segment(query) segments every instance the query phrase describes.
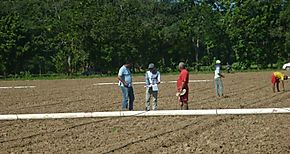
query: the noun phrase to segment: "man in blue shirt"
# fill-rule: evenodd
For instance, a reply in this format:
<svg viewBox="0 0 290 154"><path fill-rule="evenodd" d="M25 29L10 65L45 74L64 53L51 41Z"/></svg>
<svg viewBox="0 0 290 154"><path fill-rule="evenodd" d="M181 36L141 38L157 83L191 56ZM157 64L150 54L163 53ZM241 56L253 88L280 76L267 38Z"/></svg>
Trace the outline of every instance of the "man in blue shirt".
<svg viewBox="0 0 290 154"><path fill-rule="evenodd" d="M147 71L145 75L146 89L146 111L149 111L150 109L150 104L151 94L153 97L153 102L154 102L152 110L157 110L157 102L158 90L158 86L156 85L160 84L160 74L157 70L153 63L150 63L148 67L149 70Z"/></svg>
<svg viewBox="0 0 290 154"><path fill-rule="evenodd" d="M131 66L132 68L132 64L131 62L127 62L119 69L118 78L119 82L119 86L122 92L122 110L125 110L129 108L130 111L134 110L133 109L133 105L135 97L134 98L134 93L132 85L132 76L130 70ZM129 101L129 105L128 103Z"/></svg>

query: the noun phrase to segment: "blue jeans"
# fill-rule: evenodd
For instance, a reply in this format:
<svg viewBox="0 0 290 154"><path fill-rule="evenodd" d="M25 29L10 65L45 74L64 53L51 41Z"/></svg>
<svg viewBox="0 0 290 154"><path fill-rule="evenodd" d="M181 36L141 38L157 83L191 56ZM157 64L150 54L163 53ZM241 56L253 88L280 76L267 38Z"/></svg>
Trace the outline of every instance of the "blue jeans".
<svg viewBox="0 0 290 154"><path fill-rule="evenodd" d="M215 82L215 87L216 95L219 96L223 96L223 83L221 78L217 78L213 81Z"/></svg>
<svg viewBox="0 0 290 154"><path fill-rule="evenodd" d="M135 99L134 94L133 87L126 87L120 86L120 88L122 92L122 109L125 110L129 108L130 111L133 110L133 106L134 100Z"/></svg>

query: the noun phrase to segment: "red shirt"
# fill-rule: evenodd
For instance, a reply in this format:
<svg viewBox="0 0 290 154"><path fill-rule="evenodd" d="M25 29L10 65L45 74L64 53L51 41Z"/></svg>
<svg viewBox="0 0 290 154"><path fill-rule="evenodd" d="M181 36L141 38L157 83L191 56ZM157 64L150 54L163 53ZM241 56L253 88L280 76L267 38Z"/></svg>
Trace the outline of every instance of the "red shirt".
<svg viewBox="0 0 290 154"><path fill-rule="evenodd" d="M178 78L177 83L177 90L181 90L182 87L180 86L182 86L182 82L184 82L184 88L187 89L188 89L189 74L189 72L185 69L181 70L181 71Z"/></svg>

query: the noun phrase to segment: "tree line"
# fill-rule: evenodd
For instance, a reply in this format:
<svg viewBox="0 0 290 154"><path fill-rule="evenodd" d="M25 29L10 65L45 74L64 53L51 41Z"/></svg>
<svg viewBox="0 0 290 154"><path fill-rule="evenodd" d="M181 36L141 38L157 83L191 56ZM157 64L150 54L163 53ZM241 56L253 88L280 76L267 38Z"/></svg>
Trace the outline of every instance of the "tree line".
<svg viewBox="0 0 290 154"><path fill-rule="evenodd" d="M237 69L248 69L252 64L262 69L274 65L280 65L290 60L290 32L289 28L290 18L290 3L286 0L261 0L257 1L247 0L228 1L224 0L218 1L210 0L206 1L194 0L173 1L167 0L44 0L0 0L0 75L19 74L25 72L33 74L68 73L81 72L89 68L95 72L116 72L125 61L130 59L134 65L134 71L142 71L150 62L154 62L162 71L169 71L176 68L178 62L183 61L193 68L199 70L201 66L211 66L214 60L219 59L224 63L230 63Z"/></svg>

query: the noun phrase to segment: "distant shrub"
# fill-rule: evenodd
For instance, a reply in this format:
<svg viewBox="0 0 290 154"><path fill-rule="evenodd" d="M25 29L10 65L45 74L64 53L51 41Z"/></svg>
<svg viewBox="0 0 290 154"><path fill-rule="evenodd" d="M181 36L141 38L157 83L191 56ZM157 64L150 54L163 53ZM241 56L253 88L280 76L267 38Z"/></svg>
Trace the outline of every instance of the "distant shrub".
<svg viewBox="0 0 290 154"><path fill-rule="evenodd" d="M232 69L237 70L246 70L250 68L250 65L246 63L240 62L236 62L232 64Z"/></svg>
<svg viewBox="0 0 290 154"><path fill-rule="evenodd" d="M31 73L28 71L24 71L26 72L20 72L19 77L22 78L28 79L32 77Z"/></svg>
<svg viewBox="0 0 290 154"><path fill-rule="evenodd" d="M276 64L276 66L278 69L282 69L283 65L288 62L285 61L280 59L279 59Z"/></svg>

